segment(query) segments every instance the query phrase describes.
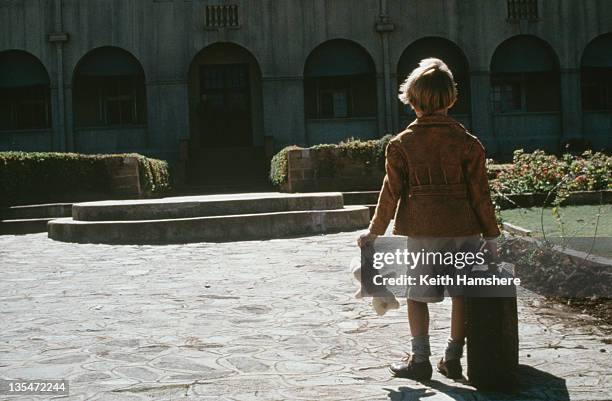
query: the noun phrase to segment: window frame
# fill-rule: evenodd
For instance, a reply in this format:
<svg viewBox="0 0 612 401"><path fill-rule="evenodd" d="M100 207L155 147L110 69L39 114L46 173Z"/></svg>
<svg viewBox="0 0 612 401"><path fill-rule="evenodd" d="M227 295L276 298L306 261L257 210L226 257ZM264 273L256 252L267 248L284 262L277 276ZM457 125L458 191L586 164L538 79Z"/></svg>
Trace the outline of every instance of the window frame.
<svg viewBox="0 0 612 401"><path fill-rule="evenodd" d="M8 125L4 126L0 125L0 132L21 131L48 130L52 128L51 104L50 91L49 86L43 85L37 85L35 86L30 86L11 88L2 88L0 92L5 90L10 91L21 92L21 96L10 95L4 96L2 101L0 101L1 107L7 107L8 111ZM23 125L20 117L21 109L25 105L37 105L42 106L40 117L45 121L42 125L31 126ZM32 96L32 91L40 91L36 96ZM33 120L31 117L25 120Z"/></svg>

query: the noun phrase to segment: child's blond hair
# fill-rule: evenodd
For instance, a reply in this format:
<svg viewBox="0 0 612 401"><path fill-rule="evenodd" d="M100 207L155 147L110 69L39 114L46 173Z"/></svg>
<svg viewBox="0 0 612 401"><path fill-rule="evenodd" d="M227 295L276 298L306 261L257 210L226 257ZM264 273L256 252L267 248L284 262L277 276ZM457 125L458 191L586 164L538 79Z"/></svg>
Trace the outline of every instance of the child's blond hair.
<svg viewBox="0 0 612 401"><path fill-rule="evenodd" d="M398 98L405 104L410 104L413 108L418 109L425 114L430 114L440 110L450 108L455 102L457 98L457 90L453 75L449 68L442 60L435 58L422 59L417 68L413 70L404 82L400 85Z"/></svg>

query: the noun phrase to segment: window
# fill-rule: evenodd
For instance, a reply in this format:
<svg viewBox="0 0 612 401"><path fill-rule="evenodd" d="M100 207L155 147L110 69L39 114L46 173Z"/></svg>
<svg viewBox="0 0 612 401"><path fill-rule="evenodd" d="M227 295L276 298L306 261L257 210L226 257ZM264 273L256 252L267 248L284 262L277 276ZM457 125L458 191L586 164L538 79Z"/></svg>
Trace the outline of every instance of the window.
<svg viewBox="0 0 612 401"><path fill-rule="evenodd" d="M551 112L560 110L560 99L559 78L557 73L553 72L533 72L530 73L499 75L492 79L491 96L492 108L495 113L522 112Z"/></svg>
<svg viewBox="0 0 612 401"><path fill-rule="evenodd" d="M40 86L35 86L31 87L5 88L0 89L0 130L42 129L50 127L50 108L49 91L48 87Z"/></svg>
<svg viewBox="0 0 612 401"><path fill-rule="evenodd" d="M339 118L362 117L370 117L375 116L376 105L375 88L375 83L366 75L358 75L354 76L311 78L306 78L305 81L306 114L307 118Z"/></svg>
<svg viewBox="0 0 612 401"><path fill-rule="evenodd" d="M128 77L121 79L116 79L110 82L103 95L105 118L106 124L134 124L138 122L137 104L136 97L136 86L134 80Z"/></svg>
<svg viewBox="0 0 612 401"><path fill-rule="evenodd" d="M499 82L492 85L492 99L493 111L497 113L523 111L523 91L520 83L506 82Z"/></svg>
<svg viewBox="0 0 612 401"><path fill-rule="evenodd" d="M342 89L338 90L320 90L320 107L319 114L323 117L331 117L335 118L348 117L348 93L346 89Z"/></svg>
<svg viewBox="0 0 612 401"><path fill-rule="evenodd" d="M584 111L612 111L612 51L612 33L608 33L599 36L592 40L586 47L582 55L581 66L582 106Z"/></svg>
<svg viewBox="0 0 612 401"><path fill-rule="evenodd" d="M584 111L612 111L612 67L605 67L601 68L593 67L583 67L581 76L582 84L582 106Z"/></svg>
<svg viewBox="0 0 612 401"><path fill-rule="evenodd" d="M507 10L508 14L507 18L511 21L526 20L537 20L539 16L538 13L538 0L507 0Z"/></svg>
<svg viewBox="0 0 612 401"><path fill-rule="evenodd" d="M206 28L215 29L224 27L235 28L239 28L238 13L238 5L211 5L206 7L206 20L205 22Z"/></svg>
<svg viewBox="0 0 612 401"><path fill-rule="evenodd" d="M87 77L81 78L75 88L75 97L80 100L75 105L75 112L77 119L77 125L82 126L119 125L144 124L146 120L144 85L142 78L125 76L117 77Z"/></svg>
<svg viewBox="0 0 612 401"><path fill-rule="evenodd" d="M80 62L75 75L73 94L74 98L75 122L77 126L96 126L137 125L146 123L146 100L145 79L141 65L128 53L118 48L101 48L93 51Z"/></svg>
<svg viewBox="0 0 612 401"><path fill-rule="evenodd" d="M51 128L50 83L48 73L40 61L34 56L26 52L17 50L0 52L0 130L11 130L40 129Z"/></svg>
<svg viewBox="0 0 612 401"><path fill-rule="evenodd" d="M377 101L376 90L376 80L373 63L365 50L354 43L344 40L337 39L326 42L313 50L306 61L304 76L304 101L306 118L334 118L375 117Z"/></svg>

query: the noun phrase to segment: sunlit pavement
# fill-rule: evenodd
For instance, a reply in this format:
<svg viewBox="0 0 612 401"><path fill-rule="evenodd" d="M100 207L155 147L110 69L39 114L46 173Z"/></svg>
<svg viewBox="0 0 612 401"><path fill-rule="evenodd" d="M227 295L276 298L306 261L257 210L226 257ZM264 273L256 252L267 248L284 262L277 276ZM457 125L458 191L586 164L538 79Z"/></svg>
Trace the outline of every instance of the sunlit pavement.
<svg viewBox="0 0 612 401"><path fill-rule="evenodd" d="M521 345L522 385L519 395L485 394L435 373L432 382L422 383L390 377L386 366L410 349L405 306L381 318L375 315L368 301L353 299L356 286L349 271L350 259L359 255L354 245L357 232L267 241L159 246L80 245L50 241L45 234L21 236L0 236L0 324L0 376L4 378L68 379L71 399L112 399L309 400L568 400L612 400L612 347L609 327L596 326L590 318L554 308L537 298L519 299ZM449 331L449 302L431 306L433 363L440 357Z"/></svg>

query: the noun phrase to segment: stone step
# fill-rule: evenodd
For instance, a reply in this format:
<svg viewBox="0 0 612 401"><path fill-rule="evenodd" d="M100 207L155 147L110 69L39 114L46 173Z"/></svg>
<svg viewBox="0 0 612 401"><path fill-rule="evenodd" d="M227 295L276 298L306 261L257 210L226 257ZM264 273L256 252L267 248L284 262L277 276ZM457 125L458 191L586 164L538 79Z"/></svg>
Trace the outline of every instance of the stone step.
<svg viewBox="0 0 612 401"><path fill-rule="evenodd" d="M51 239L67 242L117 244L155 244L205 242L220 242L267 239L291 236L307 235L356 230L366 228L369 222L369 211L367 207L359 206L350 206L339 209L327 210L307 210L203 217L155 220L115 221L82 221L65 218L50 221L48 225L48 235Z"/></svg>
<svg viewBox="0 0 612 401"><path fill-rule="evenodd" d="M373 218L375 211L377 205L376 204L373 204L369 205L363 205L369 208L370 218Z"/></svg>
<svg viewBox="0 0 612 401"><path fill-rule="evenodd" d="M344 205L364 205L377 204L378 201L379 191L355 191L353 192L344 192L342 193L344 200Z"/></svg>
<svg viewBox="0 0 612 401"><path fill-rule="evenodd" d="M0 220L0 235L15 235L36 233L47 232L47 222L56 219L56 217L48 217L46 218L24 219L16 219Z"/></svg>
<svg viewBox="0 0 612 401"><path fill-rule="evenodd" d="M73 220L84 221L120 221L176 219L202 217L298 211L342 209L343 205L342 193L316 193L296 194L276 193L255 193L191 196L119 201L104 201L73 204L72 214Z"/></svg>
<svg viewBox="0 0 612 401"><path fill-rule="evenodd" d="M57 218L62 217L71 217L72 203L53 203L51 204L27 205L13 206L1 209L0 212L0 216L4 219L16 220L17 219L40 219L49 217L53 217Z"/></svg>

